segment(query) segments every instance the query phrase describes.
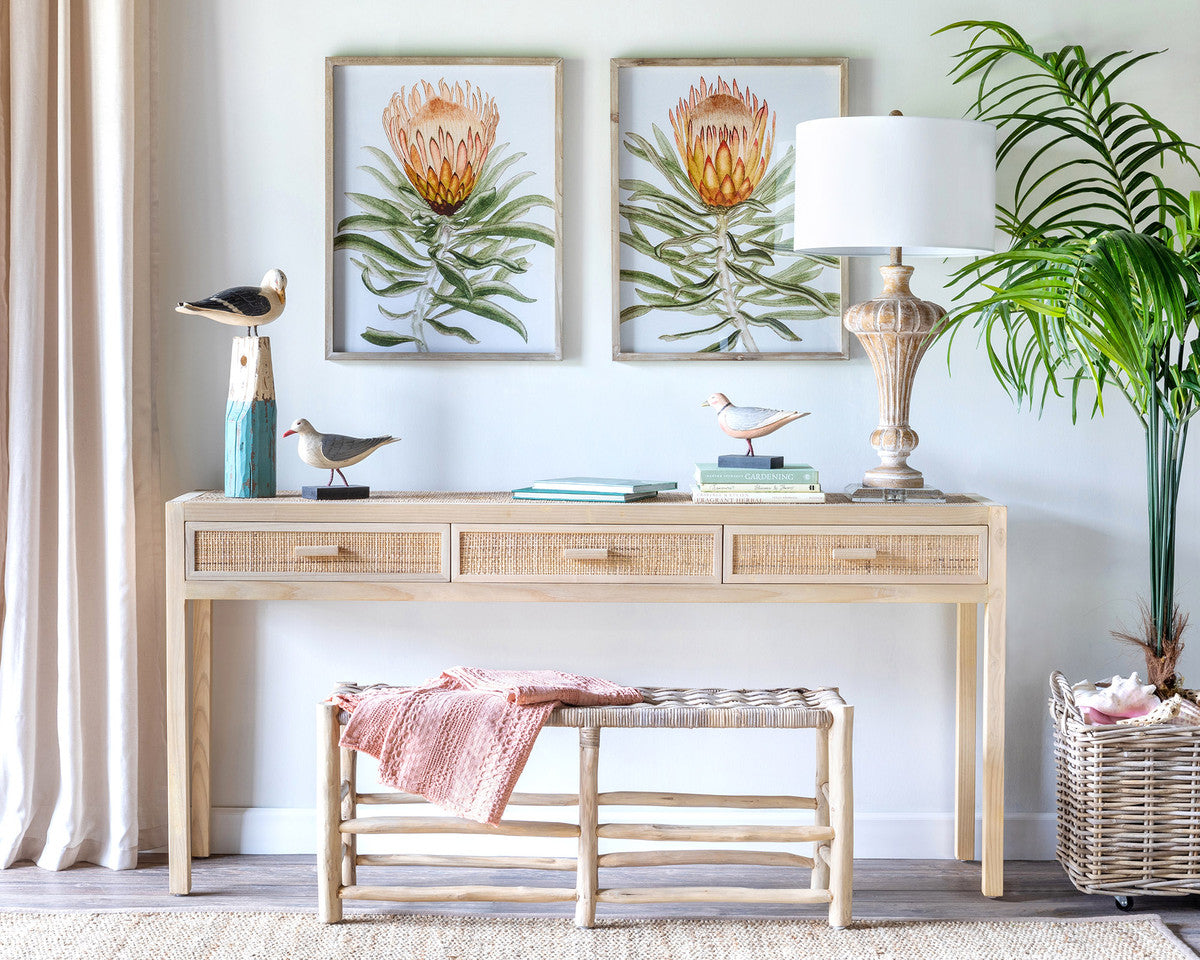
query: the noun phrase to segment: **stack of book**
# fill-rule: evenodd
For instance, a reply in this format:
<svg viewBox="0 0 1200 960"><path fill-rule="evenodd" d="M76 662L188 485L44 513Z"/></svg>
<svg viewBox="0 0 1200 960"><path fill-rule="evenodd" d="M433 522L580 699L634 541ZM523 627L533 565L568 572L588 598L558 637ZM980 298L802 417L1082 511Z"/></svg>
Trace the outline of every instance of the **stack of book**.
<svg viewBox="0 0 1200 960"><path fill-rule="evenodd" d="M521 500L540 500L626 503L654 498L658 492L675 489L677 485L674 481L654 482L627 479L584 477L569 477L537 481L529 486L512 490L513 498Z"/></svg>
<svg viewBox="0 0 1200 960"><path fill-rule="evenodd" d="M692 488L692 500L701 503L822 503L826 500L820 485L818 471L808 464L784 464L768 467L722 467L715 463L697 463Z"/></svg>

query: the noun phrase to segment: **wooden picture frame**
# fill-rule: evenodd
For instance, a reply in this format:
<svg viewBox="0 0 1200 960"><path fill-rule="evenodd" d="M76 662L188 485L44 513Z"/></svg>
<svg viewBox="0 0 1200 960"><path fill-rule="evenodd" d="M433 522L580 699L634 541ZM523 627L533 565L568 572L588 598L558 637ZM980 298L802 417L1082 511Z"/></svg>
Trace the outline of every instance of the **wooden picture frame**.
<svg viewBox="0 0 1200 960"><path fill-rule="evenodd" d="M849 358L849 335L841 319L848 300L847 257L806 257L791 250L792 145L796 122L848 113L847 57L819 58L734 58L612 59L611 66L613 353L614 360L838 360ZM734 129L733 150L720 136L720 129ZM679 143L695 144L685 161Z"/></svg>
<svg viewBox="0 0 1200 960"><path fill-rule="evenodd" d="M326 359L335 360L555 360L562 359L562 58L332 57L326 59Z"/></svg>

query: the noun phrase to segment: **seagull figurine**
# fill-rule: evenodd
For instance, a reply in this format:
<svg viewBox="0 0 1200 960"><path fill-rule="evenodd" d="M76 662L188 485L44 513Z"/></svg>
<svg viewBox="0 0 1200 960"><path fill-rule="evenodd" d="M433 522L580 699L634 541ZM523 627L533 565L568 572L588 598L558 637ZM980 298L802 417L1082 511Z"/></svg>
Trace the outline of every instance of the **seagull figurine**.
<svg viewBox="0 0 1200 960"><path fill-rule="evenodd" d="M285 306L286 277L281 270L272 269L265 274L260 286L238 286L227 289L201 300L190 302L179 302L176 308L177 312L202 316L228 325L247 326L248 334L258 335L257 328L278 318Z"/></svg>
<svg viewBox="0 0 1200 960"><path fill-rule="evenodd" d="M719 427L729 436L736 439L746 439L748 447L748 455L754 456L752 440L771 434L783 426L809 414L800 412L758 407L741 407L734 405L723 393L713 393L701 406L708 406L717 410Z"/></svg>
<svg viewBox="0 0 1200 960"><path fill-rule="evenodd" d="M370 438L359 438L336 434L322 434L306 419L296 419L284 434L284 438L294 435L300 436L298 452L300 459L310 466L331 470L328 486L332 486L335 471L343 480L344 484L349 485L341 469L358 463L384 445L396 442L401 438L386 436Z"/></svg>

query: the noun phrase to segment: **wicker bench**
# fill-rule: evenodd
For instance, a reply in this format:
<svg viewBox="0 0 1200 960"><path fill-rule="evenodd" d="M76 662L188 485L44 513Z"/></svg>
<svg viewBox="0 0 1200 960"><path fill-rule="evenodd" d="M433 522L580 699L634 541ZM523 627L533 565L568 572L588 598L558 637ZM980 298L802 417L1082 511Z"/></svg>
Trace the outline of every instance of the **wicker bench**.
<svg viewBox="0 0 1200 960"><path fill-rule="evenodd" d="M340 731L348 716L329 702L318 705L321 835L318 860L320 918L327 923L340 921L344 899L407 902L474 901L575 902L576 925L593 926L597 903L715 902L829 904L829 924L840 928L850 924L853 832L852 762L852 708L833 689L744 690L641 688L645 703L610 707L559 707L550 716L548 726L579 728L579 794L513 794L509 805L577 806L578 822L504 820L495 827L453 817L359 816L359 805L421 803L423 798L405 794L357 792L355 752L339 747ZM815 788L813 797L597 791L600 732L604 727L673 729L734 728L815 729L817 737ZM438 833L578 838L577 858L358 854L356 837L363 834L421 834ZM794 866L812 870L808 886L785 888L698 886L600 888L598 867L664 866L677 864L728 864ZM576 886L370 886L357 884L358 865L511 868L575 871ZM813 811L813 824L703 825L599 822L598 808L605 805L760 809ZM600 838L645 841L814 843L812 857L789 852L745 850L646 850L598 853Z"/></svg>

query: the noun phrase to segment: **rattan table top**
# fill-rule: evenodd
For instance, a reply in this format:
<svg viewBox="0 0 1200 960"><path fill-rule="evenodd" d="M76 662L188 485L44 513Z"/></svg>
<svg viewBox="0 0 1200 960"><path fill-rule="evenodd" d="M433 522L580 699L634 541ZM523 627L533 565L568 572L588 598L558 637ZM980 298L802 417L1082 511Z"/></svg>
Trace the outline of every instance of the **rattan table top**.
<svg viewBox="0 0 1200 960"><path fill-rule="evenodd" d="M604 502L517 500L507 491L382 491L370 494L369 502L430 505L515 504L577 503L591 507L604 507ZM628 508L648 504L688 507L693 505L690 494L682 491L668 491L646 500L614 505ZM317 503L327 505L332 503L355 504L364 501L317 501L305 499L295 492L285 491L268 500L274 503L300 504ZM227 498L219 491L205 491L193 498L192 502L245 502L247 498ZM850 498L841 493L826 493L826 504L851 504ZM971 497L959 494L946 494L946 504L967 504L975 502ZM806 506L809 504L763 504L763 506Z"/></svg>

